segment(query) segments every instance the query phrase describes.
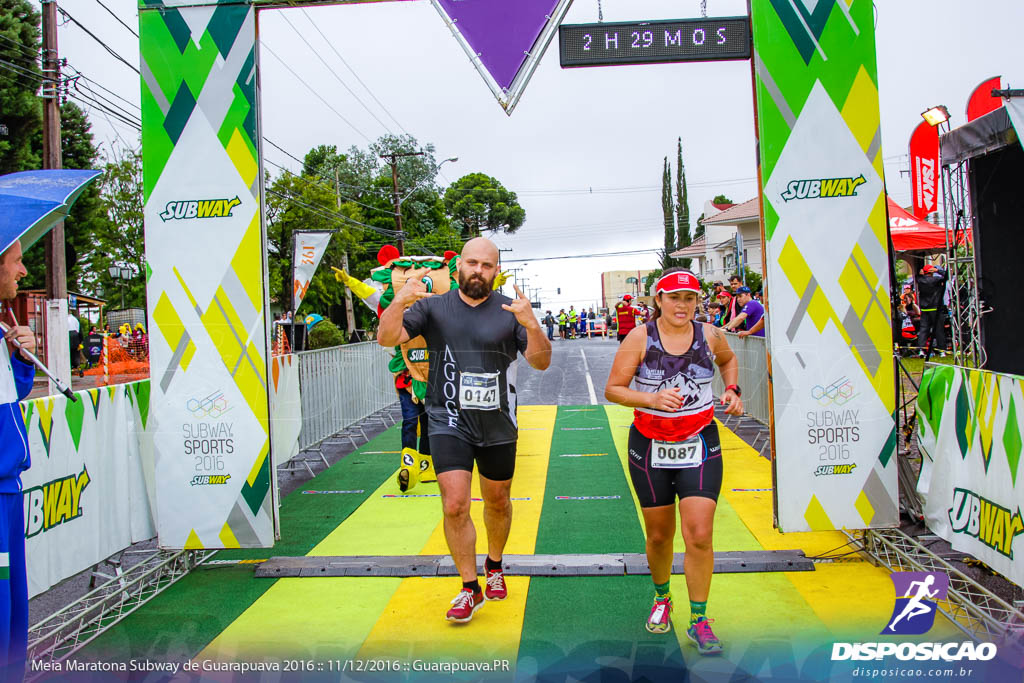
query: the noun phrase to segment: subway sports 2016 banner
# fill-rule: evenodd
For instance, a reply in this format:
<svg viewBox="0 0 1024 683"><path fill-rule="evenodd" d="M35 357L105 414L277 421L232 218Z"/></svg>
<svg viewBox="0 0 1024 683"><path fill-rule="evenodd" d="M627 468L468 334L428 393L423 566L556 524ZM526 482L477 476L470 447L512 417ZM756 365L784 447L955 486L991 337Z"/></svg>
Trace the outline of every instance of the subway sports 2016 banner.
<svg viewBox="0 0 1024 683"><path fill-rule="evenodd" d="M1024 523L1020 505L1024 498L1024 472L1019 471L1024 425L1024 378L978 370L941 366L925 368L917 400L919 441L923 459L918 491L925 500L924 513L930 530L950 542L953 548L978 558L1019 585L1024 585Z"/></svg>
<svg viewBox="0 0 1024 683"><path fill-rule="evenodd" d="M159 541L163 548L267 547L274 542L268 394L265 237L261 226L255 9L245 4L154 8L143 2L140 15L145 225L151 341L152 403L150 414L154 424Z"/></svg>
<svg viewBox="0 0 1024 683"><path fill-rule="evenodd" d="M887 233L872 4L869 0L751 0L754 60L768 285L768 321L773 394L777 526L784 531L887 527L897 524L897 480L895 454L894 386L887 251Z"/></svg>

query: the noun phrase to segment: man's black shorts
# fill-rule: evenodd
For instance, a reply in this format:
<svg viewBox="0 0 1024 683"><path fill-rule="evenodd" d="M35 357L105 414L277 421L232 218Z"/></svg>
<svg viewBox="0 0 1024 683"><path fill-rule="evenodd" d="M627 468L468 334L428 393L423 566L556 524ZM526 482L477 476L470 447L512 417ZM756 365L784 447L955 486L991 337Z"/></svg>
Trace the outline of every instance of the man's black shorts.
<svg viewBox="0 0 1024 683"><path fill-rule="evenodd" d="M462 470L472 472L475 462L480 473L484 478L495 481L506 481L512 479L515 470L516 442L487 446L476 446L451 435L441 434L431 434L430 440L434 469L438 474L454 470Z"/></svg>
<svg viewBox="0 0 1024 683"><path fill-rule="evenodd" d="M703 443L703 456L700 466L680 469L657 468L651 466L651 448L652 440L646 437L634 426L630 427L628 445L629 474L640 505L644 508L671 505L678 499L694 496L704 497L717 501L721 489L723 473L720 442L716 423L712 422L699 433Z"/></svg>

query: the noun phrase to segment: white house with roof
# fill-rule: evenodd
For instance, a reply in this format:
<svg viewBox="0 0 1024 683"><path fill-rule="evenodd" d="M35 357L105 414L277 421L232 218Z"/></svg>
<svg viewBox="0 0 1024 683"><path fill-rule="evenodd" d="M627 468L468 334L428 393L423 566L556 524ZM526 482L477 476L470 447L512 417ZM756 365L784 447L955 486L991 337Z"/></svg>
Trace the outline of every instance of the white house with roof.
<svg viewBox="0 0 1024 683"><path fill-rule="evenodd" d="M672 257L692 258L695 272L706 281L725 280L739 268L739 259L751 270L763 275L759 209L759 200L755 198L710 215L706 211L704 221L704 237L688 247L672 253Z"/></svg>
<svg viewBox="0 0 1024 683"><path fill-rule="evenodd" d="M693 240L691 245L670 254L673 258L691 258L691 270L703 279L707 279L704 273L706 269L706 239L703 235ZM704 202L703 215L703 221L705 225L708 218L715 216L736 205L729 203L716 204L709 200Z"/></svg>

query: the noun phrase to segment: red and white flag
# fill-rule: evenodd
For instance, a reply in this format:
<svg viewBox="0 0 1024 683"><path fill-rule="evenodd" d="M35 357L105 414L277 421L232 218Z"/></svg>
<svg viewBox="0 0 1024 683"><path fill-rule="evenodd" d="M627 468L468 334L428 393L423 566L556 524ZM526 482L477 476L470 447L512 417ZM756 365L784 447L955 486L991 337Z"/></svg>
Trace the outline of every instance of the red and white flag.
<svg viewBox="0 0 1024 683"><path fill-rule="evenodd" d="M938 128L922 121L911 136L909 148L913 203L913 216L926 221L929 213L937 211L939 160L939 147Z"/></svg>
<svg viewBox="0 0 1024 683"><path fill-rule="evenodd" d="M295 231L294 236L295 249L293 257L293 311L297 311L307 291L313 276L324 254L332 236L333 232Z"/></svg>

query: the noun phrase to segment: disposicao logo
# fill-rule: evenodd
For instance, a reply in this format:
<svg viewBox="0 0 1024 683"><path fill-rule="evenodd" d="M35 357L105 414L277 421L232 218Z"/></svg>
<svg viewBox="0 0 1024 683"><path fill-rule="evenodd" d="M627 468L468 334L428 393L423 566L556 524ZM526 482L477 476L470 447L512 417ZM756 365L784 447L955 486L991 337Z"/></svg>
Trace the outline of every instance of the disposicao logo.
<svg viewBox="0 0 1024 683"><path fill-rule="evenodd" d="M941 572L895 572L889 575L894 585L896 598L892 613L881 635L921 635L927 633L934 624L938 601L946 599L949 586L949 576ZM831 655L832 661L847 660L881 660L888 656L895 656L898 660L935 661L989 661L997 655L997 647L994 643L952 642L903 642L834 643Z"/></svg>
<svg viewBox="0 0 1024 683"><path fill-rule="evenodd" d="M832 198L856 196L858 187L867 182L863 175L856 177L811 179L790 181L785 192L780 195L787 202L794 199Z"/></svg>
<svg viewBox="0 0 1024 683"><path fill-rule="evenodd" d="M921 635L930 630L934 623L936 611L936 601L945 599L948 591L949 579L947 574L938 572L897 572L890 574L896 592L896 602L889 622L881 634Z"/></svg>
<svg viewBox="0 0 1024 683"><path fill-rule="evenodd" d="M232 199L215 199L174 201L168 202L164 211L160 215L163 221L188 219L230 217L234 208L242 203L237 195Z"/></svg>

